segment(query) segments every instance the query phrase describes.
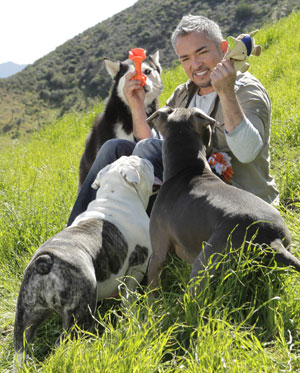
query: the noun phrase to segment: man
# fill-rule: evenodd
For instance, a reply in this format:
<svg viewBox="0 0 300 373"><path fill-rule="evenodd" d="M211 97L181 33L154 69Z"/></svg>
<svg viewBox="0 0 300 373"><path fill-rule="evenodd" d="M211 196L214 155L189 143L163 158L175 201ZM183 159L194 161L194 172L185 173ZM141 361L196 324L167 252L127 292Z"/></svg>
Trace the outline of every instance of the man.
<svg viewBox="0 0 300 373"><path fill-rule="evenodd" d="M179 86L167 102L168 107L198 107L216 119L212 136L212 152L225 152L230 155L233 170L232 185L249 191L270 203L276 201L278 194L273 178L269 175L269 155L271 104L267 92L260 82L249 73L236 73L231 62L224 59L227 49L227 43L223 38L219 26L214 22L204 17L189 15L183 17L172 35L172 44L189 79L186 83ZM154 134L147 122L144 107L144 91L137 80L131 80L136 73L127 73L124 92L132 112L133 122L133 132L138 143L131 142L124 140L110 140L102 146L81 190L75 203L68 225L72 222L78 214L86 209L88 203L94 198L90 191L90 186L99 170L122 155L134 154L148 159L153 163L157 177L162 178L163 169L161 152L162 146L162 139Z"/></svg>

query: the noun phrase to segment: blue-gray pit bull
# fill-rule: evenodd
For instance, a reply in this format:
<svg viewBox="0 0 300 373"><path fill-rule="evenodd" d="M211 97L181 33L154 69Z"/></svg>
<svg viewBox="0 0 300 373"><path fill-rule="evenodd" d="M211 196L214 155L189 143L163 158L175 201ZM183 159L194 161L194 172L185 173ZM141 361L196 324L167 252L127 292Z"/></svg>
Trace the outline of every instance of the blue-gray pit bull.
<svg viewBox="0 0 300 373"><path fill-rule="evenodd" d="M271 247L276 259L283 264L292 266L300 272L300 261L286 249L290 242L290 235L287 227L283 219L275 208L258 197L248 192L226 184L212 172L206 158L206 148L209 144L211 133L211 126L215 121L198 109L170 108L165 108L156 112L150 117L158 129L164 136L163 149L164 181L156 200L150 218L150 234L153 252L148 271L148 283L153 288L157 288L159 284L159 275L166 261L168 250L174 250L179 257L193 265L191 276L191 288L198 294L206 285L205 275L195 286L197 275L211 263L210 275L214 274L216 265L220 257L219 253L225 253L228 248L228 236L233 249L239 249L245 241L253 241L253 245L263 245Z"/></svg>

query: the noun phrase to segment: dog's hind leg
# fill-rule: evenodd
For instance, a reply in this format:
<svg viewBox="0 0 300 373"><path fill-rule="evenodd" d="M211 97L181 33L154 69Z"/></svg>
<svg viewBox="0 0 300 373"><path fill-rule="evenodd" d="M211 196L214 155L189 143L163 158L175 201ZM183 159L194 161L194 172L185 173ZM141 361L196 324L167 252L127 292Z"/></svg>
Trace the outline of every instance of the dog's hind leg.
<svg viewBox="0 0 300 373"><path fill-rule="evenodd" d="M151 289L155 289L159 287L159 280L160 276L163 280L164 273L162 272L167 260L167 255L170 248L170 244L167 235L162 226L159 227L158 224L151 224L150 220L150 230L151 242L153 251L150 260L147 276L148 280L148 284Z"/></svg>
<svg viewBox="0 0 300 373"><path fill-rule="evenodd" d="M290 266L294 267L299 273L300 271L300 260L287 250L280 239L275 239L277 240L272 241L270 245L270 247L274 250L275 254L275 258L278 262L284 264L282 265Z"/></svg>
<svg viewBox="0 0 300 373"><path fill-rule="evenodd" d="M44 308L39 305L34 305L34 307L27 309L24 305L23 299L22 298L18 300L18 306L15 319L14 332L14 346L16 353L15 357L16 359L16 364L22 367L23 361L26 361L28 346L33 340L36 331L43 321L47 319L50 315L53 312L47 308Z"/></svg>
<svg viewBox="0 0 300 373"><path fill-rule="evenodd" d="M214 233L194 261L190 277L190 288L193 294L197 295L207 287L209 282L209 278L214 275L219 264L222 259L224 254L229 251L230 243L224 235L219 233ZM197 276L201 277L197 280Z"/></svg>
<svg viewBox="0 0 300 373"><path fill-rule="evenodd" d="M70 296L69 300L65 302L61 310L56 312L61 315L62 321L63 332L57 340L56 343L59 344L68 334L71 331L71 337L74 337L76 334L76 330L72 330L72 327L76 324L80 329L85 330L90 330L93 325L93 317L96 311L97 303L97 285L96 278L92 281L78 277L75 281L74 276L73 279L74 291Z"/></svg>
<svg viewBox="0 0 300 373"><path fill-rule="evenodd" d="M44 277L36 273L35 265L29 265L25 273L23 281L21 285L17 303L14 330L14 346L19 363L23 360L23 354L26 361L27 344L31 343L34 337L36 330L43 321L49 317L52 311L46 303L41 295L40 289L45 285Z"/></svg>

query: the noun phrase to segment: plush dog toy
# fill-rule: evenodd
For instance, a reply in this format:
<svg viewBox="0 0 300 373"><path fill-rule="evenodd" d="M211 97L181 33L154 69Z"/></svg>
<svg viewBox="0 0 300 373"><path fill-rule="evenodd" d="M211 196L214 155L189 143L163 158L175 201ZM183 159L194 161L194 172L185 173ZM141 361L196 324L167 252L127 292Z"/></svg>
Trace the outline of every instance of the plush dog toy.
<svg viewBox="0 0 300 373"><path fill-rule="evenodd" d="M235 70L243 72L247 71L250 65L246 62L249 56L253 55L258 57L261 53L261 45L255 45L255 41L253 36L260 30L256 30L248 34L241 34L236 38L229 36L227 40L230 48L229 52L224 56L228 60L234 60L234 66Z"/></svg>

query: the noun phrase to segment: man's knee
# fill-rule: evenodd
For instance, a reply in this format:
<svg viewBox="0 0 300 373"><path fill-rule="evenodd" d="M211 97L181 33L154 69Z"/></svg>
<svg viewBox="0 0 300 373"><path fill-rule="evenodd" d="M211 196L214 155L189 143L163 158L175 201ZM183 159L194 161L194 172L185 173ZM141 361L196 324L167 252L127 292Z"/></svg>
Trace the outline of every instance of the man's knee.
<svg viewBox="0 0 300 373"><path fill-rule="evenodd" d="M135 145L135 143L127 140L115 138L114 139L110 139L108 140L102 145L98 154L101 158L105 153L106 157L110 157L112 161L115 160L124 155L128 156L131 155Z"/></svg>
<svg viewBox="0 0 300 373"><path fill-rule="evenodd" d="M155 155L162 153L161 152L161 140L152 138L148 138L142 140L137 143L133 152L133 154L138 156L142 158L151 159L155 153Z"/></svg>

